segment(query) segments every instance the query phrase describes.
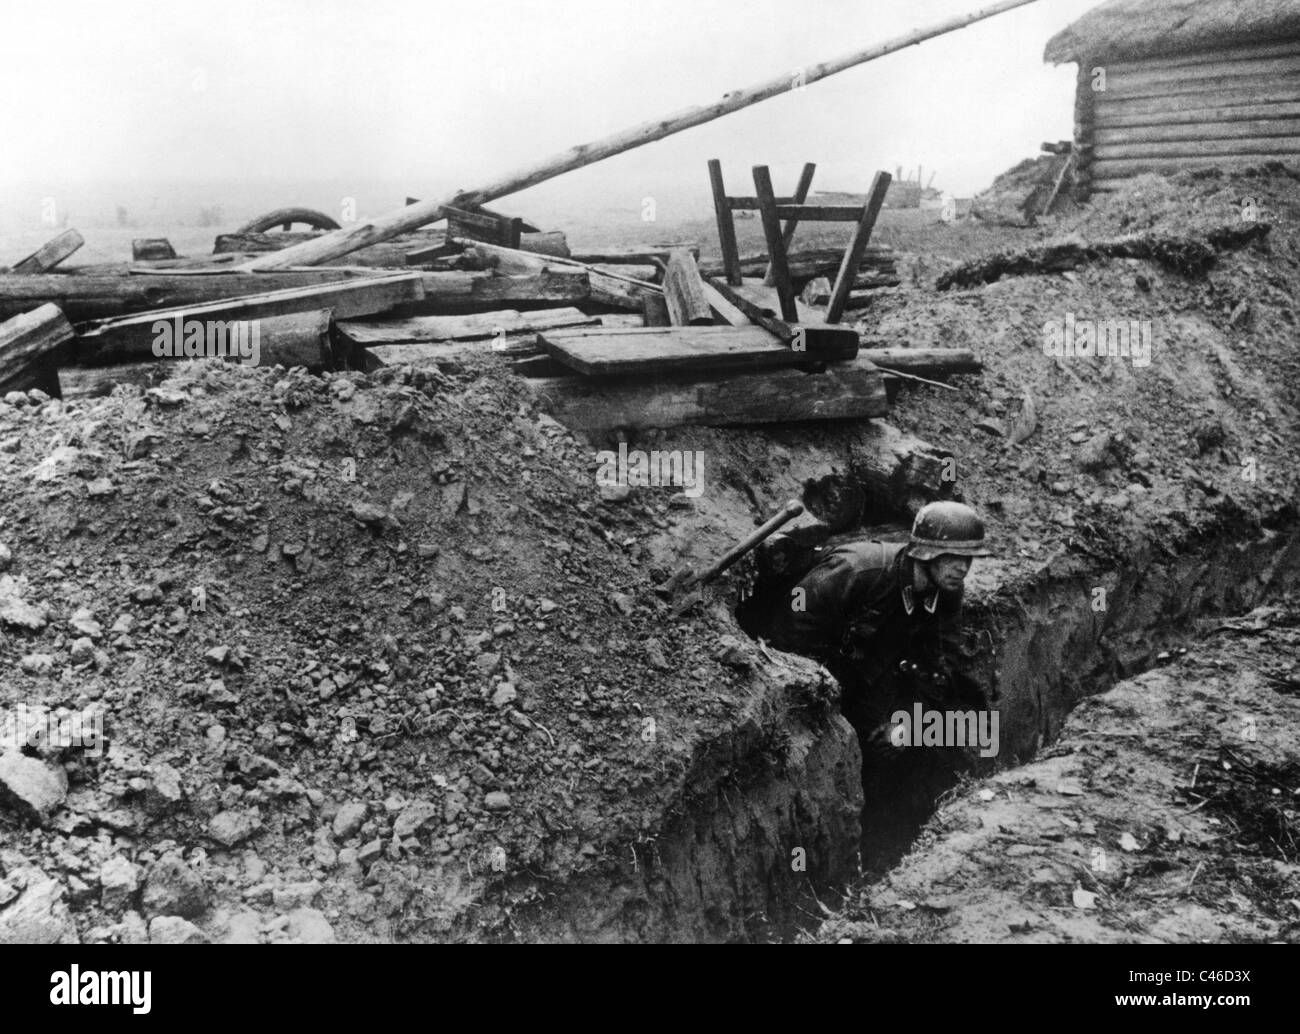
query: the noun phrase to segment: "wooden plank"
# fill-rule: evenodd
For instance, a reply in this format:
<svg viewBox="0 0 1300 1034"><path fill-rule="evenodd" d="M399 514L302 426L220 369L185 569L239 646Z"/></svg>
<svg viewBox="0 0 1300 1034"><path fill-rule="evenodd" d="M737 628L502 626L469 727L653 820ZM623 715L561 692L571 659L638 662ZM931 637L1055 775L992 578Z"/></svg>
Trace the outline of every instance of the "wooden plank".
<svg viewBox="0 0 1300 1034"><path fill-rule="evenodd" d="M862 206L854 205L796 204L787 205L777 204L776 214L782 219L804 220L828 222L854 222L860 219Z"/></svg>
<svg viewBox="0 0 1300 1034"><path fill-rule="evenodd" d="M799 365L811 361L806 354L795 352L761 327L679 326L668 328L604 329L593 331L545 331L539 334L539 344L554 358L588 376L620 376L636 374L656 374L701 369L737 369ZM819 360L852 358L857 352L857 341L838 355L821 354Z"/></svg>
<svg viewBox="0 0 1300 1034"><path fill-rule="evenodd" d="M672 252L683 249L687 250L698 260L701 247L695 243L674 243L621 246L607 246L582 250L569 255L574 260L593 265L610 264L647 264L666 263Z"/></svg>
<svg viewBox="0 0 1300 1034"><path fill-rule="evenodd" d="M1137 98L1119 98L1101 94L1093 95L1096 119L1105 120L1121 115L1173 113L1196 109L1293 103L1300 99L1300 82L1294 81L1290 83L1267 85L1241 89L1198 91L1174 94L1162 94Z"/></svg>
<svg viewBox="0 0 1300 1034"><path fill-rule="evenodd" d="M601 270L593 266L554 256L545 256L496 246L481 242L464 241L466 245L485 264L504 274L538 274L549 268L570 268L586 270L589 276L591 301L639 312L642 308L641 294L646 290L660 292L659 286L652 283L631 280L618 273Z"/></svg>
<svg viewBox="0 0 1300 1034"><path fill-rule="evenodd" d="M1300 118L1300 99L1287 102L1210 107L1190 107L1172 110L1128 113L1124 108L1099 110L1095 118L1096 131L1143 127L1172 126L1195 124L1210 126L1216 123L1283 120Z"/></svg>
<svg viewBox="0 0 1300 1034"><path fill-rule="evenodd" d="M252 274L229 271L182 275L145 273L138 275L62 274L0 275L0 318L7 318L49 302L58 305L74 323L167 307L198 304L245 295L310 285L351 283L373 279L374 274L322 267L301 271L284 271L268 274ZM487 274L416 274L424 277L451 276L463 281L463 293L469 295L472 276L483 277Z"/></svg>
<svg viewBox="0 0 1300 1034"><path fill-rule="evenodd" d="M132 259L137 262L148 262L173 260L179 257L168 239L164 238L147 238L145 239L133 239L132 244Z"/></svg>
<svg viewBox="0 0 1300 1034"><path fill-rule="evenodd" d="M1229 171L1259 167L1269 161L1277 161L1293 166L1298 163L1295 154L1262 155L1180 157L1182 158L1143 158L1101 161L1096 162L1093 167L1093 188L1101 190L1112 189L1122 186L1127 179L1135 175L1148 172L1168 174L1197 169L1215 168Z"/></svg>
<svg viewBox="0 0 1300 1034"><path fill-rule="evenodd" d="M861 211L859 221L838 273L825 316L825 323L837 324L842 315L864 253L893 177L885 171L878 171L874 176L867 203Z"/></svg>
<svg viewBox="0 0 1300 1034"><path fill-rule="evenodd" d="M685 250L673 253L668 262L664 279L664 296L673 326L710 326L713 322L713 315L694 258Z"/></svg>
<svg viewBox="0 0 1300 1034"><path fill-rule="evenodd" d="M63 347L75 337L72 327L57 305L46 304L30 312L19 315L0 324L0 393L37 387L51 394L57 394L57 379L54 372Z"/></svg>
<svg viewBox="0 0 1300 1034"><path fill-rule="evenodd" d="M864 347L859 354L884 371L895 371L925 377L939 377L960 374L974 374L982 371L982 365L970 349L878 347Z"/></svg>
<svg viewBox="0 0 1300 1034"><path fill-rule="evenodd" d="M570 251L567 241L567 235L562 231L547 231L538 233L522 234L515 245L503 245L538 254L551 255L564 258L570 257Z"/></svg>
<svg viewBox="0 0 1300 1034"><path fill-rule="evenodd" d="M708 168L722 255L723 273L729 283L739 285L742 276L734 220L725 189L720 161L712 158L708 163Z"/></svg>
<svg viewBox="0 0 1300 1034"><path fill-rule="evenodd" d="M795 190L792 200L795 204L803 204L807 199L816 170L816 163L805 163ZM789 265L788 253L800 220L797 216L786 221L782 233L782 245L787 256L787 268ZM774 285L775 281L770 263L764 273L764 284Z"/></svg>
<svg viewBox="0 0 1300 1034"><path fill-rule="evenodd" d="M1228 82L1236 79L1259 78L1273 78L1297 73L1300 69L1300 56L1291 56L1195 64L1162 68L1151 68L1140 70L1106 68L1106 93L1113 91L1120 94L1137 92L1147 88L1156 88L1172 83L1184 83L1200 81Z"/></svg>
<svg viewBox="0 0 1300 1034"><path fill-rule="evenodd" d="M522 382L535 393L543 409L574 430L597 436L618 429L633 430L697 425L714 426L745 425L877 417L885 416L889 409L882 373L869 363L859 360L829 365L824 373L806 373L793 367L753 372L717 372L651 380L643 377L600 379L577 377L527 379Z"/></svg>
<svg viewBox="0 0 1300 1034"><path fill-rule="evenodd" d="M341 319L381 313L423 298L422 275L418 273L403 273L348 281L295 288L215 301L200 305L157 309L136 315L94 323L82 336L80 345L90 350L99 362L125 356L150 354L154 334L152 327L155 322L176 319L202 321L254 320L292 313L332 308L336 318Z"/></svg>
<svg viewBox="0 0 1300 1034"><path fill-rule="evenodd" d="M704 281L703 288L716 321L729 326L753 326L753 322L749 317L728 299L711 283Z"/></svg>
<svg viewBox="0 0 1300 1034"><path fill-rule="evenodd" d="M1295 40L1278 43L1251 44L1164 57L1151 57L1125 62L1106 62L1107 74L1113 71L1123 73L1172 68L1182 68L1195 65L1212 64L1228 61L1248 61L1260 58L1270 58L1300 55L1300 42Z"/></svg>
<svg viewBox="0 0 1300 1034"><path fill-rule="evenodd" d="M843 249L839 248L801 250L787 254L787 261L792 277L796 279L808 279L820 275L833 275L838 269L843 259ZM894 271L897 261L897 252L885 245L869 245L864 253L862 268L890 272ZM765 251L739 256L742 277L757 277L765 279L770 259ZM725 275L724 264L718 260L704 259L699 264L702 276L707 277Z"/></svg>
<svg viewBox="0 0 1300 1034"><path fill-rule="evenodd" d="M1117 101L1192 94L1219 96L1229 91L1277 88L1292 89L1300 80L1300 74L1292 72L1278 74L1230 76L1212 79L1192 79L1132 86L1123 90L1113 88L1108 79L1106 90L1103 95L1108 99Z"/></svg>
<svg viewBox="0 0 1300 1034"><path fill-rule="evenodd" d="M742 303L736 301L734 295L738 295L745 301L765 312L775 315L779 310L779 301L775 287L766 285L757 278L746 277L738 287L734 287L726 294L734 303L743 307ZM796 320L791 321L805 326L825 324L823 312L796 299ZM753 319L752 313L747 314Z"/></svg>
<svg viewBox="0 0 1300 1034"><path fill-rule="evenodd" d="M495 276L488 274L474 274L470 294L471 300L477 303L571 303L585 301L592 295L589 275L582 269L546 269L531 276ZM430 293L429 278L465 275L428 273L425 277L426 304L437 295Z"/></svg>
<svg viewBox="0 0 1300 1034"><path fill-rule="evenodd" d="M1248 155L1253 154L1286 155L1300 154L1300 138L1270 137L1261 139L1180 141L1167 143L1147 142L1136 144L1112 144L1095 147L1094 154L1097 163L1125 158L1198 157L1216 155Z"/></svg>
<svg viewBox="0 0 1300 1034"><path fill-rule="evenodd" d="M332 320L331 310L325 309L265 317L244 321L222 321L200 340L188 336L183 329L178 332L170 321L163 321L169 334L159 335L152 350L154 361L184 362L210 358L264 367L280 365L287 369L300 366L314 372L335 368L335 355L329 332Z"/></svg>
<svg viewBox="0 0 1300 1034"><path fill-rule="evenodd" d="M358 345L467 340L499 337L507 334L566 327L599 325L599 318L588 315L575 308L558 308L524 312L509 310L457 316L427 316L377 321L365 320L340 321L337 326L341 336Z"/></svg>
<svg viewBox="0 0 1300 1034"><path fill-rule="evenodd" d="M667 327L672 325L672 321L665 296L661 294L646 293L643 297L643 310L642 317L644 326L651 327Z"/></svg>
<svg viewBox="0 0 1300 1034"><path fill-rule="evenodd" d="M1267 139L1278 137L1300 138L1300 119L1273 119L1269 120L1236 120L1157 126L1150 125L1121 128L1097 128L1094 137L1098 153L1115 145L1176 142L1196 142L1204 140Z"/></svg>
<svg viewBox="0 0 1300 1034"><path fill-rule="evenodd" d="M57 235L34 252L14 265L9 272L21 274L35 274L45 272L53 268L79 249L84 243L84 239L76 229L68 229Z"/></svg>
<svg viewBox="0 0 1300 1034"><path fill-rule="evenodd" d="M818 320L791 324L776 318L769 307L758 304L741 291L771 300L773 289L756 283L735 288L718 278L711 278L709 282L727 299L754 322L779 338L793 350L814 359L823 354L856 354L858 335L849 328L827 326ZM799 311L815 315L815 310L811 310L796 301Z"/></svg>
<svg viewBox="0 0 1300 1034"><path fill-rule="evenodd" d="M759 204L760 217L770 255L770 274L776 294L781 319L788 323L797 322L800 318L796 311L795 293L784 247L782 229L777 211L777 205L768 167L759 165L753 167L752 172Z"/></svg>

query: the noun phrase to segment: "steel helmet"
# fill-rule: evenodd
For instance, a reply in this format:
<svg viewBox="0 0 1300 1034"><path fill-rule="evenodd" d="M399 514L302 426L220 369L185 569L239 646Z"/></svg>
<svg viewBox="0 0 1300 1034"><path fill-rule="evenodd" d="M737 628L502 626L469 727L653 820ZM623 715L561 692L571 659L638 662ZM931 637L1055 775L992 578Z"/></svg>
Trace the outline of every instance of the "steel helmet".
<svg viewBox="0 0 1300 1034"><path fill-rule="evenodd" d="M922 561L932 560L943 555L974 557L993 555L984 546L984 524L973 509L963 504L951 501L938 501L923 506L916 515L910 536L907 552L912 558Z"/></svg>

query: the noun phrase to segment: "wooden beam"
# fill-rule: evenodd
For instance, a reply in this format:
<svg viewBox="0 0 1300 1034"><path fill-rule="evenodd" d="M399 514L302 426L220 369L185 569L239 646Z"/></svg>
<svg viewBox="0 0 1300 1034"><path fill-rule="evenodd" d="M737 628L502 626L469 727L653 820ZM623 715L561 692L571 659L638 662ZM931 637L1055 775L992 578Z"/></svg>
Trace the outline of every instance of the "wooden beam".
<svg viewBox="0 0 1300 1034"><path fill-rule="evenodd" d="M752 172L760 207L760 216L770 255L770 276L777 295L781 319L789 324L799 320L795 304L795 294L783 244L782 230L777 212L776 202L769 169L765 166L754 166Z"/></svg>
<svg viewBox="0 0 1300 1034"><path fill-rule="evenodd" d="M76 336L69 322L57 306L48 304L0 323L0 395L10 391L24 391L35 386L57 396L57 380L54 373L61 349Z"/></svg>
<svg viewBox="0 0 1300 1034"><path fill-rule="evenodd" d="M473 278L469 299L478 304L553 303L573 303L587 300L592 295L589 275L583 270L561 268L557 269L545 269L532 276L496 276L480 274L470 274ZM429 278L458 274L424 274L426 297L425 304L437 300L436 291L431 294Z"/></svg>
<svg viewBox="0 0 1300 1034"><path fill-rule="evenodd" d="M569 259L552 256L546 256L495 246L483 242L461 241L486 265L504 274L538 274L548 269L569 268L585 270L589 275L591 301L633 311L642 311L642 294L646 291L661 292L659 285L628 277Z"/></svg>
<svg viewBox="0 0 1300 1034"><path fill-rule="evenodd" d="M664 295L672 324L676 326L707 326L713 324L713 315L694 259L689 252L683 250L672 253L668 261L664 279Z"/></svg>
<svg viewBox="0 0 1300 1034"><path fill-rule="evenodd" d="M45 272L53 268L79 249L84 243L84 239L76 229L68 229L47 242L34 252L14 265L9 272L21 274L33 274Z"/></svg>
<svg viewBox="0 0 1300 1034"><path fill-rule="evenodd" d="M703 288L716 321L729 326L750 326L754 325L753 321L741 310L728 299L711 283L704 281Z"/></svg>
<svg viewBox="0 0 1300 1034"><path fill-rule="evenodd" d="M567 327L600 325L600 318L587 315L574 307L523 312L507 310L460 316L428 316L377 321L361 320L348 320L337 323L338 334L356 345L385 344L479 339L502 337L508 334Z"/></svg>
<svg viewBox="0 0 1300 1034"><path fill-rule="evenodd" d="M730 284L739 285L742 276L734 220L725 188L720 160L712 159L707 162L722 257L723 274Z"/></svg>
<svg viewBox="0 0 1300 1034"><path fill-rule="evenodd" d="M771 98L788 94L792 87L791 76L784 68L779 75L756 85L728 92L718 101L654 119L599 140L579 145L545 160L507 174L477 189L454 192L444 197L411 205L279 252L254 259L248 269L271 269L285 266L319 264L437 220L444 206L474 207L506 195L513 194L561 175L716 119ZM825 62L813 64L800 69L799 86L806 86L845 70L1027 4L1035 0L1002 0L982 9Z"/></svg>
<svg viewBox="0 0 1300 1034"><path fill-rule="evenodd" d="M423 298L422 275L418 273L401 273L346 282L294 288L214 301L207 304L160 309L117 319L96 322L82 336L78 346L89 350L96 361L109 361L121 357L152 354L152 345L156 335L153 326L160 321L212 321L223 322L259 320L286 314L332 308L336 318L342 319L384 312Z"/></svg>
<svg viewBox="0 0 1300 1034"><path fill-rule="evenodd" d="M672 321L668 306L666 297L661 294L647 293L642 296L643 310L643 319L645 327L668 327L672 325Z"/></svg>
<svg viewBox="0 0 1300 1034"><path fill-rule="evenodd" d="M325 268L314 268L303 271L252 274L226 271L201 274L145 273L137 275L53 274L0 275L0 318L8 318L46 303L57 304L74 323L173 306L192 305L251 294L313 285L354 283L374 279L374 273ZM486 278L487 274L412 274L426 279L437 277L440 285L449 277L461 288L446 293L470 295L473 276Z"/></svg>
<svg viewBox="0 0 1300 1034"><path fill-rule="evenodd" d="M974 374L982 371L982 364L969 349L928 348L872 348L865 339L860 356L869 360L883 371L895 371L923 377L941 377L959 374Z"/></svg>
<svg viewBox="0 0 1300 1034"><path fill-rule="evenodd" d="M694 243L671 243L624 246L609 246L587 249L574 253L568 256L579 262L595 265L610 264L649 264L666 263L673 251L687 249L698 262L700 246Z"/></svg>
<svg viewBox="0 0 1300 1034"><path fill-rule="evenodd" d="M809 363L809 356L793 351L761 327L699 326L679 325L665 328L574 330L545 331L539 334L539 344L555 359L588 376L616 376L672 374L680 371L792 366ZM821 354L818 359L847 359L857 352L856 341L849 341L850 348L842 349L840 355Z"/></svg>
<svg viewBox="0 0 1300 1034"><path fill-rule="evenodd" d="M619 429L634 430L696 425L725 426L879 417L889 412L882 374L867 362L832 363L824 373L809 374L794 368L758 372L698 374L682 378L648 380L643 377L607 380L578 377L528 379L522 382L536 394L543 409L574 430L597 436Z"/></svg>
<svg viewBox="0 0 1300 1034"><path fill-rule="evenodd" d="M178 257L170 241L165 238L149 238L132 240L132 256L134 262L145 262L171 260Z"/></svg>
<svg viewBox="0 0 1300 1034"><path fill-rule="evenodd" d="M864 253L893 177L885 171L878 171L874 176L867 203L859 212L859 221L849 246L844 255L832 292L825 316L826 324L838 323L843 313Z"/></svg>
<svg viewBox="0 0 1300 1034"><path fill-rule="evenodd" d="M821 323L819 316L796 301L796 310L810 317L809 321L793 324L776 318L769 305L756 303L749 295L763 295L769 302L774 291L755 282L735 288L718 278L710 278L711 285L755 323L778 337L793 350L805 354L811 361L823 353L835 355L854 354L851 350L857 347L858 335L849 328L827 326Z"/></svg>
<svg viewBox="0 0 1300 1034"><path fill-rule="evenodd" d="M816 163L806 163L803 168L792 199L793 203L802 205L806 200L816 171ZM788 261L788 253L800 220L798 216L788 219L784 226L782 236L782 245ZM764 283L770 285L775 284L770 263L764 274Z"/></svg>

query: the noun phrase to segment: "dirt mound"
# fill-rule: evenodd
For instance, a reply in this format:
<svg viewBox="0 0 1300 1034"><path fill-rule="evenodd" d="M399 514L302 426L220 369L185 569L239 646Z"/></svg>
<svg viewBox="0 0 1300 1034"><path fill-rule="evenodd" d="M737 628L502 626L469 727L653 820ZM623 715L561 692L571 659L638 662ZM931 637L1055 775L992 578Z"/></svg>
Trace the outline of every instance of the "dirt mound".
<svg viewBox="0 0 1300 1034"><path fill-rule="evenodd" d="M999 226L1026 228L1036 226L1068 159L1066 155L1044 154L1024 161L998 176L990 186L972 200L971 215L977 220ZM1063 189L1053 205L1053 212L1059 212L1074 207L1068 196L1068 189Z"/></svg>
<svg viewBox="0 0 1300 1034"><path fill-rule="evenodd" d="M601 501L593 479L593 453L527 403L518 383L483 364L365 376L316 377L197 362L143 396L124 389L103 401L0 405L0 536L10 552L0 658L7 671L1 711L17 715L20 705L104 720L111 745L105 754L50 745L36 752L71 781L37 831L9 810L4 873L46 872L64 879L82 937L132 939L141 903L136 890L109 899L100 870L120 866L142 885L167 860L206 886L205 935L286 937L292 908L315 908L339 936L504 936L511 908L484 906L491 889L539 877L552 886L627 859L628 844L653 843L700 781L734 787L732 772L761 755L781 764L787 742L763 746L786 699L819 680L795 674L763 690L743 645L717 636L717 622L668 623L666 602L648 591L646 535L688 498L647 491L625 500ZM803 699L810 715L834 706L834 689L822 682L821 700ZM708 759L740 727L755 740ZM851 787L833 794L848 801L847 843L854 838Z"/></svg>

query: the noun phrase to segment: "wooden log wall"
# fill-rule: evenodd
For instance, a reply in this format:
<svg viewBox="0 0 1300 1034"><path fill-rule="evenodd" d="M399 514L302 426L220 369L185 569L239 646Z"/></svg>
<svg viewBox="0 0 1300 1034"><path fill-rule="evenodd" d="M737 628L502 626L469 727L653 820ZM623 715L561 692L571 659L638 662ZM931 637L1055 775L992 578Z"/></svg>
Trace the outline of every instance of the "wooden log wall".
<svg viewBox="0 0 1300 1034"><path fill-rule="evenodd" d="M1300 166L1300 39L1126 62L1083 61L1080 66L1076 99L1076 144L1079 148L1082 187L1099 190L1114 189L1122 180L1143 172L1169 173L1208 166L1229 169L1256 166L1272 159ZM1093 90L1094 68L1105 68L1105 90Z"/></svg>

